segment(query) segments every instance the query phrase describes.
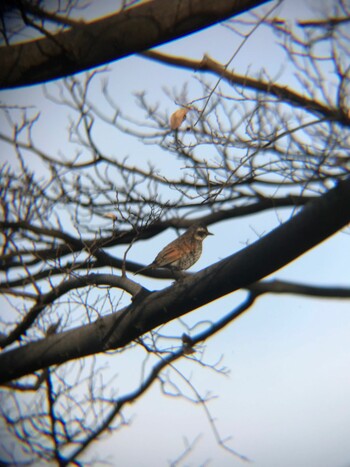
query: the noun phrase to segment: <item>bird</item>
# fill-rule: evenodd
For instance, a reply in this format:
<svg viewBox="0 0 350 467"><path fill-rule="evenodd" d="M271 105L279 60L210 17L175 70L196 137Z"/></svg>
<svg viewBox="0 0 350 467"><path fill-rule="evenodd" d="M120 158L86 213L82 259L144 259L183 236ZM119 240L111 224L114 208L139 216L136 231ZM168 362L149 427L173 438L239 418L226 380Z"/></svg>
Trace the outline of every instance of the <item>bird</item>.
<svg viewBox="0 0 350 467"><path fill-rule="evenodd" d="M200 257L202 252L202 241L209 235L213 235L203 223L196 223L188 228L186 232L170 243L161 250L156 257L153 262L146 266L135 272L135 274L151 269L163 268L167 268L173 271L181 271L189 269L192 265L196 263Z"/></svg>

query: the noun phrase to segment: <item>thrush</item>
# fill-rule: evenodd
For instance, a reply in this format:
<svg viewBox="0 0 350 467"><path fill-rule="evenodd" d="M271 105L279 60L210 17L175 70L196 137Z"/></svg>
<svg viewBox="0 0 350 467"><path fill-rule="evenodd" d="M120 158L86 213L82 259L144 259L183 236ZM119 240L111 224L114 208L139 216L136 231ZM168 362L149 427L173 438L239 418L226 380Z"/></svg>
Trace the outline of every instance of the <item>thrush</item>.
<svg viewBox="0 0 350 467"><path fill-rule="evenodd" d="M135 274L151 269L164 268L168 268L175 271L180 271L189 269L192 265L196 263L200 257L202 252L202 241L209 235L214 235L202 224L198 223L192 225L186 232L170 243L165 248L160 251L153 262L147 266L138 270Z"/></svg>

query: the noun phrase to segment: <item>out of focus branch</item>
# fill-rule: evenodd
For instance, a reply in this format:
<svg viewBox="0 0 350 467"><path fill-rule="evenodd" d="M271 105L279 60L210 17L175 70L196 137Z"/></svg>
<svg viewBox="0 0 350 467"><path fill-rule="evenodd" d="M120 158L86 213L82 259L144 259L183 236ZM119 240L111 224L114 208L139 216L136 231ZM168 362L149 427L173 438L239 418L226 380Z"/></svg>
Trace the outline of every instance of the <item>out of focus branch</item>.
<svg viewBox="0 0 350 467"><path fill-rule="evenodd" d="M291 105L303 108L310 112L317 114L332 120L337 120L341 121L345 124L350 125L350 119L338 109L329 107L299 94L286 86L282 86L273 83L251 78L247 76L239 75L228 70L221 64L208 56L204 56L202 61L198 61L176 56L172 56L152 51L146 51L141 54L146 57L166 64L199 72L208 72L224 79L229 83L238 85L244 88L248 88L271 95L290 103Z"/></svg>
<svg viewBox="0 0 350 467"><path fill-rule="evenodd" d="M210 0L191 0L184 2L170 2L162 0L154 0L120 12L116 14L87 24L83 27L73 28L68 31L59 33L50 38L49 37L22 44L4 47L0 48L0 85L2 89L45 82L105 64L129 55L164 43L192 33L255 7L267 1L265 0L242 0L238 2L227 2L227 0L218 0L214 3Z"/></svg>

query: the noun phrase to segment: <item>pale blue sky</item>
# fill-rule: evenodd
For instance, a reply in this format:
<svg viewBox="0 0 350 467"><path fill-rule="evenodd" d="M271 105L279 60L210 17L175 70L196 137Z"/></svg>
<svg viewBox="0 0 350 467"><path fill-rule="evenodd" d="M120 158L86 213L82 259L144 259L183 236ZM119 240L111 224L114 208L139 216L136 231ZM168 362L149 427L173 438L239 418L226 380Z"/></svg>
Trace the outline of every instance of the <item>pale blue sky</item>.
<svg viewBox="0 0 350 467"><path fill-rule="evenodd" d="M286 296L265 296L246 314L206 343L205 360L215 362L223 355L222 364L231 371L226 377L182 361L176 366L186 373L202 395L208 391L217 397L209 405L222 437L232 436L231 447L254 461L255 467L346 467L350 465L349 443L350 429L350 324L349 301L323 300ZM180 466L239 466L242 462L227 453L218 446L202 409L187 402L161 396L157 384L136 404L125 411L132 419L131 425L91 448L86 454L87 460L94 451L109 456L112 465L132 467L165 466L184 450L183 437L191 441L201 434L192 454ZM158 101L170 114L176 106L163 94L162 87L180 87L188 80L190 100L197 97L198 87L195 73L164 66L134 55L109 65L108 78L111 92L121 108L127 113L138 115L133 92L145 90L150 100ZM349 285L348 265L350 261L349 234L340 233L275 274L276 278L321 285ZM218 224L209 228L216 235L205 240L203 256L193 269L198 270L225 257L257 239L257 233L265 233L281 221L280 213L271 212ZM38 127L38 139L43 148L56 155L72 150L64 144L67 121L65 110L43 100L41 86L7 92L0 96L1 101L33 105L42 111L43 120ZM227 61L239 44L230 31L219 25L162 47L161 51L201 59L205 52L219 61ZM285 68L285 82L294 82L282 55L273 45L273 40L263 28L253 36L240 52L233 65L235 70L244 73L248 67L257 71L262 65L273 74ZM164 152L120 135L114 139L103 133L99 136L106 149L120 156L128 156L142 164L151 160L170 170ZM107 357L111 370L119 372L118 387L121 393L133 387L139 379L139 355ZM215 320L239 304L243 296L241 292L217 301L185 317L186 322L193 324L200 320ZM174 231L168 231L148 242L137 243L130 252L129 259L149 264L162 246L175 237ZM288 0L275 14L304 18L311 12L305 8L310 2ZM154 288L163 288L166 283L139 277L139 282ZM111 252L120 255L125 251L123 246ZM48 89L55 89L55 83L50 83ZM330 4L326 1L312 4ZM286 210L283 220L289 217Z"/></svg>

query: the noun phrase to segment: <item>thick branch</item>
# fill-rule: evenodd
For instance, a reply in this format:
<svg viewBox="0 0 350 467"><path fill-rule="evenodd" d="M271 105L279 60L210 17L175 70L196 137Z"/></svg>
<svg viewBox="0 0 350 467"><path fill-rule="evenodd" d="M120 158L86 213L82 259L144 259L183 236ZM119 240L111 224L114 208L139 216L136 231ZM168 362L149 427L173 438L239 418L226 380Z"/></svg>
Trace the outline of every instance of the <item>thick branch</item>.
<svg viewBox="0 0 350 467"><path fill-rule="evenodd" d="M305 206L300 213L259 240L241 251L161 291L147 294L140 293L131 305L117 313L112 314L98 320L92 324L59 334L11 351L0 354L0 382L5 382L31 373L39 369L80 357L110 349L123 347L151 329L183 315L227 294L256 282L289 263L333 234L350 222L350 179L347 179L326 194Z"/></svg>
<svg viewBox="0 0 350 467"><path fill-rule="evenodd" d="M263 3L268 0L193 0L180 0L174 1L154 0L117 14L59 33L54 36L0 49L0 88L8 88L44 82L79 72L108 63L134 53L156 46L192 33L250 9Z"/></svg>
<svg viewBox="0 0 350 467"><path fill-rule="evenodd" d="M117 287L122 289L135 296L142 289L139 285L125 277L120 277L115 275L105 274L94 274L92 273L85 276L71 277L70 279L66 279L58 285L53 288L53 290L42 296L38 302L31 309L25 316L23 319L7 337L2 336L0 339L0 347L4 348L20 338L30 327L40 314L47 306L52 304L58 298L66 294L70 291L90 285L108 285L112 287Z"/></svg>
<svg viewBox="0 0 350 467"><path fill-rule="evenodd" d="M186 336L189 340L188 344L183 343L183 347L176 350L165 356L159 354L160 361L154 365L151 371L137 389L126 395L122 395L116 399L114 406L110 412L103 420L100 420L101 423L97 430L89 433L84 442L77 448L64 465L67 465L79 456L91 443L94 440L109 427L114 419L121 411L124 405L132 403L144 393L157 379L162 370L168 366L172 365L177 360L183 357L186 353L186 349L192 349L198 343L207 339L224 327L237 318L251 307L259 294L250 293L241 305L227 314L207 329L191 337ZM243 461L248 459L234 451L234 454L239 456Z"/></svg>

